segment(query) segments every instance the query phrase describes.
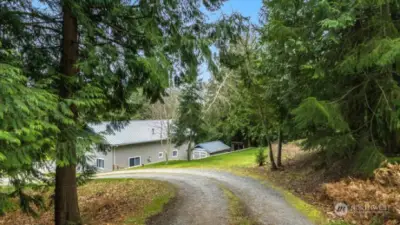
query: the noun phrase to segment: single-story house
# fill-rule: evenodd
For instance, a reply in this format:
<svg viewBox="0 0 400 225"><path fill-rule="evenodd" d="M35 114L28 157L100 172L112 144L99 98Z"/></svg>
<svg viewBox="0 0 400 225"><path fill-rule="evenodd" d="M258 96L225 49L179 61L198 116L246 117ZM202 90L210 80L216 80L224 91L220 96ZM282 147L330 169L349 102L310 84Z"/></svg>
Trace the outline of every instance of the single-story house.
<svg viewBox="0 0 400 225"><path fill-rule="evenodd" d="M231 151L231 148L227 145L220 141L211 141L213 142L208 142L202 143L195 145L195 146L192 152L192 159L200 159L204 158L217 154Z"/></svg>
<svg viewBox="0 0 400 225"><path fill-rule="evenodd" d="M170 120L137 120L135 121L130 121L128 125L119 130L116 130L112 133L108 133L104 135L107 142L112 148L111 152L104 153L100 152L95 152L92 164L96 166L100 172L106 172L118 169L144 165L159 162L165 161L167 156L169 160L187 160L187 145L176 147L172 144L168 146L167 142L168 138L167 126L169 126L171 122ZM103 123L96 125L91 125L91 127L96 133L106 132L108 123Z"/></svg>

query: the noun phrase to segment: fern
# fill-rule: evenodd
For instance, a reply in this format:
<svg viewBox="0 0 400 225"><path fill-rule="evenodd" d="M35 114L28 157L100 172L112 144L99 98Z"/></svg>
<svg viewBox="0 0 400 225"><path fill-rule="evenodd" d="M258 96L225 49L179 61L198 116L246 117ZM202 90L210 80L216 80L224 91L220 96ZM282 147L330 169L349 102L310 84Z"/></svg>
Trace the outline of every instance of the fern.
<svg viewBox="0 0 400 225"><path fill-rule="evenodd" d="M324 126L329 129L336 133L343 133L349 131L349 127L347 123L344 119L338 107L335 103L328 103L324 101L319 101L313 97L309 97L300 104L299 107L293 110L294 118L297 125L298 129L306 129L311 126L317 127Z"/></svg>
<svg viewBox="0 0 400 225"><path fill-rule="evenodd" d="M353 173L370 176L373 176L373 173L375 169L379 168L386 159L386 157L382 154L381 150L377 149L376 148L371 146L363 149L357 153L354 159L354 164L352 167Z"/></svg>
<svg viewBox="0 0 400 225"><path fill-rule="evenodd" d="M308 131L306 139L301 143L304 149L310 150L315 149L322 151L325 157L325 160L330 161L342 158L350 158L354 153L356 147L357 141L350 131L348 123L345 121L337 105L333 103L328 103L323 101L319 101L315 98L308 98L302 102L299 107L293 110L294 118L297 129Z"/></svg>

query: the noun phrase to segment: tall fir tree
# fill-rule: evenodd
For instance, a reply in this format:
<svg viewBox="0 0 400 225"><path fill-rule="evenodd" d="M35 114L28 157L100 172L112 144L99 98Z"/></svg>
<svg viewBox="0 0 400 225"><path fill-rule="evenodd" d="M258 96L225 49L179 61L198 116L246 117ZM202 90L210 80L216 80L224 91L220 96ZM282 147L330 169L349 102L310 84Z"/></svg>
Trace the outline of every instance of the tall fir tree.
<svg viewBox="0 0 400 225"><path fill-rule="evenodd" d="M270 66L279 68L281 74L289 78L289 85L285 91L295 93L293 106L302 103L297 107L292 107L297 129L305 139L302 146L306 149L319 149L327 162L339 159L352 159L352 166L359 171L370 172L379 165L383 158L382 153L391 154L397 151L399 130L398 123L397 100L399 92L399 60L400 52L398 47L399 25L396 21L399 17L399 5L397 1L284 1L264 0L266 21L264 28L264 39L269 50L277 60Z"/></svg>
<svg viewBox="0 0 400 225"><path fill-rule="evenodd" d="M174 127L173 132L174 136L173 140L176 145L179 146L183 144L188 144L187 151L187 158L189 162L191 159L191 155L193 144L198 143L204 137L203 124L204 124L202 110L202 99L200 91L200 83L197 81L192 81L185 84L182 89L179 100L178 115L176 121L174 121Z"/></svg>
<svg viewBox="0 0 400 225"><path fill-rule="evenodd" d="M30 185L31 188L38 188L44 183L51 182L36 168L47 166L47 160L55 146L56 135L61 131L52 122L49 115L56 111L57 103L57 96L51 93L29 85L29 81L23 73L21 62L23 57L17 51L4 48L0 50L0 100L1 104L0 111L0 179L5 179L15 186L13 192L0 192L0 206L6 205L10 198L17 196L21 199L20 203L20 207L24 212L36 214L31 204L41 207L43 203L41 195L30 196L25 189L26 185ZM3 207L0 207L0 214L4 214ZM0 40L0 47L2 43Z"/></svg>
<svg viewBox="0 0 400 225"><path fill-rule="evenodd" d="M55 224L81 223L77 199L76 174L75 167L78 161L77 148L82 140L95 139L87 128L88 124L107 120L117 127L124 125L138 109L137 101L133 101L133 96L140 92L145 96L153 100L159 99L168 84L168 78L171 72L176 76L183 74L196 75L198 64L207 61L211 68L216 68L212 61L209 46L214 43L218 47L223 47L240 27L242 18L236 14L214 24L206 24L201 4L208 10L217 10L223 2L219 0L193 1L189 0L173 1L146 0L132 1L88 0L81 1L73 0L43 0L32 5L32 1L24 0L0 2L0 18L2 22L1 39L8 48L18 50L22 56L22 66L24 74L29 80L30 87L36 87L56 96L56 110L49 115L49 120L59 131L55 137L53 149L49 155L57 160L55 198Z"/></svg>

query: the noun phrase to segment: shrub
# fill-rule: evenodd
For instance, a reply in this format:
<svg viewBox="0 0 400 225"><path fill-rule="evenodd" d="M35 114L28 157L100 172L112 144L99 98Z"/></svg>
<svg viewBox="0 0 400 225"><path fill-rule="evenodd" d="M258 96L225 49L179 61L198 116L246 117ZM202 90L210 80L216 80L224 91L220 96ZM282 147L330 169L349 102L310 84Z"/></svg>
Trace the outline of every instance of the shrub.
<svg viewBox="0 0 400 225"><path fill-rule="evenodd" d="M382 165L382 164L386 159L386 157L382 154L380 150L373 147L365 147L367 148L361 150L355 155L354 162L352 168L352 172L357 175L368 176L366 177L371 177L374 175L374 171Z"/></svg>
<svg viewBox="0 0 400 225"><path fill-rule="evenodd" d="M256 162L258 165L259 166L263 166L265 164L267 156L265 153L265 149L263 148L259 148L259 149L256 154Z"/></svg>

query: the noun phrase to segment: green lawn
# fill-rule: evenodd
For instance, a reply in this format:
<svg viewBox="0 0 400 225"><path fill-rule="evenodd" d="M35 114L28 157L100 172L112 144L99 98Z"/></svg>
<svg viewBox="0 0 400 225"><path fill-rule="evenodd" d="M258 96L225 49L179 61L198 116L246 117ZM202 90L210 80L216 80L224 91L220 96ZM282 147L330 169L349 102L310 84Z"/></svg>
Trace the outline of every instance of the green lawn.
<svg viewBox="0 0 400 225"><path fill-rule="evenodd" d="M257 151L257 148L251 148L240 151L213 156L206 158L198 160L185 161L181 160L172 160L167 163L163 162L146 165L143 167L132 168L132 169L153 168L208 168L225 169L229 169L235 167L245 167L252 166L256 165L255 160L255 155Z"/></svg>

